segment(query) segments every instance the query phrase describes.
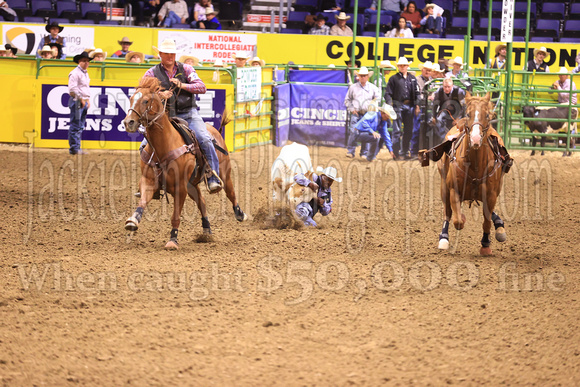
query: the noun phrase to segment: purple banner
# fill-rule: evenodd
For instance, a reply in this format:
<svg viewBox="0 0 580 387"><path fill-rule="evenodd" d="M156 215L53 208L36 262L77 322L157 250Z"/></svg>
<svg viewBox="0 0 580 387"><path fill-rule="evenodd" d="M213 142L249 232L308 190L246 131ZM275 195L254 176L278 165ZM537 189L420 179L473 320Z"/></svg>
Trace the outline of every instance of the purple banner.
<svg viewBox="0 0 580 387"><path fill-rule="evenodd" d="M347 86L300 85L299 85L291 84L290 125L288 140L307 145L316 144L328 146L346 147L346 127L347 111L344 105L344 99L348 90Z"/></svg>
<svg viewBox="0 0 580 387"><path fill-rule="evenodd" d="M103 87L91 87L91 105L87 114L86 127L82 135L83 141L141 141L143 136L139 135L126 133L122 122L125 117L130 106L130 99L136 88L122 87ZM68 87L63 85L42 84L41 139L53 139L64 140L68 139L68 133L70 118ZM208 89L206 94L198 96L197 105L203 120L219 129L226 101L226 91L222 89Z"/></svg>
<svg viewBox="0 0 580 387"><path fill-rule="evenodd" d="M290 122L289 116L290 112L290 84L277 85L274 90L275 94L275 100L274 111L276 120L275 125L276 130L275 132L274 145L280 147L285 145L288 139Z"/></svg>
<svg viewBox="0 0 580 387"><path fill-rule="evenodd" d="M347 83L346 70L328 70L289 70L288 79L289 82L302 82L325 83Z"/></svg>

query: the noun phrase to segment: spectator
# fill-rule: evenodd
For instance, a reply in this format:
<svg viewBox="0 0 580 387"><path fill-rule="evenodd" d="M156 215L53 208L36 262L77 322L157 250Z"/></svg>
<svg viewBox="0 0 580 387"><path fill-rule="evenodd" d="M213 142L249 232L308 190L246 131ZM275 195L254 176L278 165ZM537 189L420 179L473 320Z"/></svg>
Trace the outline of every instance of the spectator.
<svg viewBox="0 0 580 387"><path fill-rule="evenodd" d="M51 47L47 45L45 45L40 51L39 49L39 54L42 59L53 59L53 52Z"/></svg>
<svg viewBox="0 0 580 387"><path fill-rule="evenodd" d="M94 50L89 53L89 57L93 59L96 62L104 62L107 56L107 52L102 52L104 51L100 48Z"/></svg>
<svg viewBox="0 0 580 387"><path fill-rule="evenodd" d="M69 101L70 115L70 125L68 134L69 146L69 153L72 155L87 153L80 149L82 132L85 127L87 111L90 106L90 87L89 89L90 79L88 73L89 62L92 60L86 52L74 56L73 61L79 65L69 73L68 89L70 97Z"/></svg>
<svg viewBox="0 0 580 387"><path fill-rule="evenodd" d="M413 130L410 145L410 151L411 159L414 160L418 158L419 142L419 138L421 122L428 121L428 118L424 118L423 115L428 113L424 108L424 104L426 96L424 92L426 83L432 79L431 76L433 65L432 61L428 61L418 66L422 73L417 78L417 82L420 94L419 95L419 100L420 112L414 117Z"/></svg>
<svg viewBox="0 0 580 387"><path fill-rule="evenodd" d="M318 8L324 11L333 11L337 12L341 11L344 7L345 0L322 0L321 4L322 5Z"/></svg>
<svg viewBox="0 0 580 387"><path fill-rule="evenodd" d="M440 70L445 74L450 71L449 66L449 61L446 59L439 59L438 62Z"/></svg>
<svg viewBox="0 0 580 387"><path fill-rule="evenodd" d="M308 34L317 35L329 35L330 31L330 27L325 24L326 22L326 18L321 14L319 14L315 19L315 25L309 30Z"/></svg>
<svg viewBox="0 0 580 387"><path fill-rule="evenodd" d="M424 26L425 32L432 34L440 35L442 31L442 15L443 11L441 7L437 6L433 2L425 7L425 17L421 20L420 24Z"/></svg>
<svg viewBox="0 0 580 387"><path fill-rule="evenodd" d="M569 72L565 67L561 67L558 73L559 79L552 85L552 89L559 90L577 90L575 83L570 81L569 76ZM563 104L570 104L570 94L566 93L558 93L558 103ZM577 102L577 95L575 92L572 96L572 100L571 104L576 106Z"/></svg>
<svg viewBox="0 0 580 387"><path fill-rule="evenodd" d="M319 211L321 215L326 216L331 212L332 208L331 186L334 181L341 182L343 178L338 178L336 168L330 166L324 169L317 167L317 173L312 173L311 180L301 173L294 177L295 182L301 186L308 187L317 193L317 197L309 202L302 202L297 205L295 211L299 219L303 221L306 226L311 226L316 227L317 225L313 218Z"/></svg>
<svg viewBox="0 0 580 387"><path fill-rule="evenodd" d="M249 62L250 64L250 66L257 66L261 67L265 66L265 61L259 58L260 57L255 57Z"/></svg>
<svg viewBox="0 0 580 387"><path fill-rule="evenodd" d="M48 45L52 50L53 56L52 54L52 59L58 59L62 57L62 45L61 45L57 43L49 43L49 45Z"/></svg>
<svg viewBox="0 0 580 387"><path fill-rule="evenodd" d="M183 55L179 58L179 62L190 65L191 66L199 66L199 62L200 62L198 58L193 56Z"/></svg>
<svg viewBox="0 0 580 387"><path fill-rule="evenodd" d="M396 64L399 72L389 78L387 85L385 96L386 102L394 107L397 114L397 118L393 125L393 151L398 158L410 159L409 149L410 141L412 137L414 116L418 115L420 110L419 103L419 92L417 80L414 76L407 71L411 63L404 57L400 57Z"/></svg>
<svg viewBox="0 0 580 387"><path fill-rule="evenodd" d="M218 83L220 82L220 72L219 68L225 68L225 66L222 59L218 59L214 62L213 67L216 68L216 69L213 74L212 79L213 82Z"/></svg>
<svg viewBox="0 0 580 387"><path fill-rule="evenodd" d="M128 53L125 58L127 63L143 63L145 58L144 54L140 52L133 51L129 53Z"/></svg>
<svg viewBox="0 0 580 387"><path fill-rule="evenodd" d="M210 0L200 0L194 5L193 16L192 27L204 29L205 28L204 22L206 19L206 9L211 6Z"/></svg>
<svg viewBox="0 0 580 387"><path fill-rule="evenodd" d="M506 62L507 49L507 45L503 44L499 44L501 45L496 46L495 51L496 56L494 58L490 59L489 66L490 68L495 69L501 69L505 68Z"/></svg>
<svg viewBox="0 0 580 387"><path fill-rule="evenodd" d="M237 68L241 68L246 66L246 63L249 58L249 55L245 52L241 51L237 51L234 55L231 56L235 59L235 65Z"/></svg>
<svg viewBox="0 0 580 387"><path fill-rule="evenodd" d="M463 71L463 69L466 64L467 63L463 63L463 59L461 57L457 56L448 63L452 66L452 70L446 73L445 77L467 78L468 76L467 72Z"/></svg>
<svg viewBox="0 0 580 387"><path fill-rule="evenodd" d="M344 103L350 116L349 135L347 146L347 157L352 158L355 156L356 142L357 133L355 129L356 123L367 113L370 104L374 101L378 101L380 97L379 90L376 86L368 81L372 73L367 68L363 66L358 73L358 81L350 86L345 97ZM368 146L361 146L360 157L367 157L368 153Z"/></svg>
<svg viewBox="0 0 580 387"><path fill-rule="evenodd" d="M15 21L16 17L17 17L16 11L10 8L6 1L0 1L0 16L2 16L5 21Z"/></svg>
<svg viewBox="0 0 580 387"><path fill-rule="evenodd" d="M213 7L207 7L205 13L206 17L206 21L203 23L206 29L211 30L222 30L222 26L216 16L217 16L218 12L213 9Z"/></svg>
<svg viewBox="0 0 580 387"><path fill-rule="evenodd" d="M38 50L40 50L46 45L52 43L56 43L60 44L62 48L66 47L66 42L63 37L59 35L64 28L55 22L51 22L45 26L45 30L50 34L44 37L40 42L39 47L38 45ZM66 59L66 55L61 49L61 54L60 59ZM40 57L37 52L37 57Z"/></svg>
<svg viewBox="0 0 580 387"><path fill-rule="evenodd" d="M580 55L579 53L576 57L576 61L577 67L572 70L572 74L573 73L575 74L580 72Z"/></svg>
<svg viewBox="0 0 580 387"><path fill-rule="evenodd" d="M5 44L4 48L6 51L6 56L9 57L16 58L17 56L18 48L14 47L13 47L9 44Z"/></svg>
<svg viewBox="0 0 580 387"><path fill-rule="evenodd" d="M405 18L401 16L398 20L398 26L390 31L390 33L385 37L396 38L415 38L411 29L407 27L407 22Z"/></svg>
<svg viewBox="0 0 580 387"><path fill-rule="evenodd" d="M381 3L381 8L382 10L381 15L386 14L391 16L393 20L398 20L401 10L401 5L404 9L407 5L409 0L383 0ZM373 0L371 7L364 11L367 22L370 18L370 15L376 14L377 10L377 0Z"/></svg>
<svg viewBox="0 0 580 387"><path fill-rule="evenodd" d="M363 147L370 146L367 157L367 161L371 162L375 160L381 148L380 143L384 143L389 151L392 158L395 158L393 151L391 139L387 129L391 120L397 118L396 113L390 105L385 104L377 109L379 111L368 111L363 117L355 126L354 144L360 141Z"/></svg>
<svg viewBox="0 0 580 387"><path fill-rule="evenodd" d="M330 28L330 35L337 36L353 36L353 32L351 28L346 25L346 21L352 17L346 15L344 12L341 12L337 15L335 15L337 22L335 25Z"/></svg>
<svg viewBox="0 0 580 387"><path fill-rule="evenodd" d="M379 65L379 73L374 77L370 80L379 88L379 95L384 95L383 91L387 84L386 79L387 75L389 75L392 70L396 70L396 67L388 60L382 60Z"/></svg>
<svg viewBox="0 0 580 387"><path fill-rule="evenodd" d="M415 36L418 34L421 27L421 19L422 21L421 13L417 9L415 1L409 1L405 9L400 16L405 18L409 22L411 23L411 28Z"/></svg>
<svg viewBox="0 0 580 387"><path fill-rule="evenodd" d="M453 84L453 78L445 78L442 85L434 95L435 97L433 105L433 116L432 120L434 124L436 124L438 131L438 141L436 143L442 142L445 135L450 128L454 126L455 122L464 116L465 92L464 90Z"/></svg>
<svg viewBox="0 0 580 387"><path fill-rule="evenodd" d="M157 14L161 6L161 0L118 0L117 2L119 7L125 7L126 4L131 4L132 8L132 12L136 19L135 21L136 25L141 26L145 25L145 17L150 18L152 15Z"/></svg>
<svg viewBox="0 0 580 387"><path fill-rule="evenodd" d="M547 64L544 60L548 55L547 48L543 47L538 48L534 49L534 58L528 62L524 70L527 71L545 72L550 73L549 68Z"/></svg>
<svg viewBox="0 0 580 387"><path fill-rule="evenodd" d="M124 37L117 43L121 45L122 49L115 52L112 56L112 57L117 58L124 58L129 51L130 46L134 43L127 37Z"/></svg>
<svg viewBox="0 0 580 387"><path fill-rule="evenodd" d="M163 4L158 14L158 17L160 24L163 23L163 26L167 28L179 23L183 24L187 23L188 15L188 8L187 3L183 0L170 0Z"/></svg>
<svg viewBox="0 0 580 387"><path fill-rule="evenodd" d="M440 64L437 63L433 65L431 73L431 77L434 79L438 79L445 78L445 76L446 70L440 67Z"/></svg>

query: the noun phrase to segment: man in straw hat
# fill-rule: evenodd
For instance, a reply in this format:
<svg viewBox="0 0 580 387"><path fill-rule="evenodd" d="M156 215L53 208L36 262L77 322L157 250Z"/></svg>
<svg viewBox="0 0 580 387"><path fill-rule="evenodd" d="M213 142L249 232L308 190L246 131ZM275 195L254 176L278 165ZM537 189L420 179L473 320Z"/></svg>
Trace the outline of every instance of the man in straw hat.
<svg viewBox="0 0 580 387"><path fill-rule="evenodd" d="M552 84L552 89L559 90L577 90L575 83L570 81L569 76L569 72L565 67L561 67L558 73L559 79ZM570 100L570 93L558 93L558 103L565 104L569 104ZM572 96L572 105L577 105L577 96L575 92Z"/></svg>
<svg viewBox="0 0 580 387"><path fill-rule="evenodd" d="M133 51L129 53L128 53L125 58L127 63L143 63L145 59L144 53Z"/></svg>
<svg viewBox="0 0 580 387"><path fill-rule="evenodd" d="M546 62L544 61L548 55L548 51L545 47L535 48L533 52L535 57L529 61L524 68L525 71L548 72L549 74L549 68Z"/></svg>
<svg viewBox="0 0 580 387"><path fill-rule="evenodd" d="M107 56L107 52L105 52L100 48L96 48L98 49L93 50L89 53L89 57L93 59L96 62L104 62Z"/></svg>
<svg viewBox="0 0 580 387"><path fill-rule="evenodd" d="M199 66L199 62L200 62L198 58L193 56L187 55L183 55L179 57L179 62L190 65L191 66L195 66L193 67Z"/></svg>
<svg viewBox="0 0 580 387"><path fill-rule="evenodd" d="M507 45L502 43L502 44L497 45L495 49L495 57L491 59L490 60L489 64L489 68L496 69L504 69L506 65L507 55Z"/></svg>
<svg viewBox="0 0 580 387"><path fill-rule="evenodd" d="M127 37L123 37L122 39L118 41L119 42L117 43L121 45L122 49L117 51L113 54L112 53L112 57L117 58L123 58L130 52L129 48L134 43Z"/></svg>
<svg viewBox="0 0 580 387"><path fill-rule="evenodd" d="M257 67L262 67L265 65L265 61L264 60L259 58L260 57L255 57L249 62L250 64L250 66Z"/></svg>
<svg viewBox="0 0 580 387"><path fill-rule="evenodd" d="M53 53L52 49L49 45L45 45L40 51L39 53L41 58L44 59L53 59Z"/></svg>
<svg viewBox="0 0 580 387"><path fill-rule="evenodd" d="M237 51L236 53L231 56L235 59L235 66L238 68L245 67L247 61L250 57L247 52L241 51Z"/></svg>
<svg viewBox="0 0 580 387"><path fill-rule="evenodd" d="M351 17L345 14L345 12L340 12L339 15L335 14L335 16L337 23L330 28L330 35L337 36L348 36L352 37L353 33L352 29L345 24Z"/></svg>
<svg viewBox="0 0 580 387"><path fill-rule="evenodd" d="M420 109L419 103L420 99L420 94L416 77L408 72L410 62L404 57L400 57L396 64L399 72L389 78L386 89L385 98L386 102L394 107L397 114L397 118L394 122L393 127L393 150L398 159L411 159L409 151L413 130L414 116L419 115Z"/></svg>
<svg viewBox="0 0 580 387"><path fill-rule="evenodd" d="M219 166L219 160L210 135L197 109L195 94L206 94L206 87L192 66L174 61L177 52L175 40L165 39L158 48L152 48L160 54L161 63L146 71L144 77L154 77L160 80L162 87L166 90L159 93L162 98L167 101L167 105L170 117L178 117L184 119L195 136L201 149L205 155L213 172L207 183L210 193L218 193L222 188L223 182L218 178ZM144 139L142 146L146 143ZM177 89L174 94L173 89Z"/></svg>
<svg viewBox="0 0 580 387"><path fill-rule="evenodd" d="M313 27L308 31L308 34L315 35L329 35L330 31L330 27L329 26L325 24L327 19L327 18L322 15L323 14L318 14L315 19L315 23Z"/></svg>
<svg viewBox="0 0 580 387"><path fill-rule="evenodd" d="M214 10L213 6L209 6L208 8L207 6L205 13L206 17L206 21L202 22L204 27L200 27L203 28L213 30L222 30L222 26L220 22L217 17L218 12Z"/></svg>
<svg viewBox="0 0 580 387"><path fill-rule="evenodd" d="M334 181L340 183L343 179L337 176L337 172L336 168L330 166L326 168L318 167L316 173L312 173L310 180L303 173L297 174L294 178L295 182L301 186L308 187L317 193L317 197L309 202L302 202L297 205L295 211L299 219L303 221L306 226L311 226L316 227L317 223L312 218L318 213L326 217L331 211L333 201L331 194L331 186Z"/></svg>
<svg viewBox="0 0 580 387"><path fill-rule="evenodd" d="M65 28L61 26L56 22L51 22L45 26L45 30L50 34L44 37L40 42L37 49L37 57L39 57L38 51L42 49L45 45L49 45L51 43L57 43L61 45L63 49L63 51L66 46L66 42L63 37L58 34ZM61 57L56 59L66 59L66 53L62 52Z"/></svg>
<svg viewBox="0 0 580 387"><path fill-rule="evenodd" d="M378 111L369 111L364 116L355 126L355 132L354 141L363 144L369 144L370 148L366 157L369 162L374 161L381 147L380 143L385 144L389 151L392 158L395 158L393 151L391 138L387 130L390 121L396 119L397 115L392 106L384 104L378 108ZM352 139L349 136L349 141Z"/></svg>
<svg viewBox="0 0 580 387"><path fill-rule="evenodd" d="M350 131L349 138L347 144L347 157L352 158L355 156L356 141L355 139L357 135L355 125L367 112L369 105L372 101L380 101L380 95L379 90L375 85L368 81L371 74L367 67L362 66L358 72L354 73L358 75L358 81L350 86L345 97L344 103L350 116L350 123L349 127ZM368 145L361 146L360 157L366 157L368 153Z"/></svg>
<svg viewBox="0 0 580 387"><path fill-rule="evenodd" d="M90 80L87 69L91 60L87 52L84 51L80 54L74 56L73 61L79 65L69 73L68 89L70 97L68 105L70 109L70 125L68 134L69 146L69 153L72 155L87 153L80 149L82 130L85 128L87 111L90 106Z"/></svg>
<svg viewBox="0 0 580 387"><path fill-rule="evenodd" d="M443 9L435 4L430 2L425 8L425 15L421 21L420 20L420 25L423 25L425 32L436 35L440 35L442 31L442 19Z"/></svg>
<svg viewBox="0 0 580 387"><path fill-rule="evenodd" d="M449 77L464 78L468 77L468 73L464 71L463 70L463 69L466 64L461 57L458 56L453 59L449 61L449 65L453 66L452 67L452 70L447 73L446 72L446 77Z"/></svg>

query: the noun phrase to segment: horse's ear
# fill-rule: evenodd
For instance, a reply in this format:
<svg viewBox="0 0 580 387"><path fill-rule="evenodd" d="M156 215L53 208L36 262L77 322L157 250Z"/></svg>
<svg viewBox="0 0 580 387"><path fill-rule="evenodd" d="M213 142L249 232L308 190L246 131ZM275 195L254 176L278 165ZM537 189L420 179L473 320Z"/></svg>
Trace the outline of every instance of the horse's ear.
<svg viewBox="0 0 580 387"><path fill-rule="evenodd" d="M484 99L488 102L490 101L490 97L491 97L489 92L487 92L484 98L486 98Z"/></svg>
<svg viewBox="0 0 580 387"><path fill-rule="evenodd" d="M467 100L471 99L472 95L469 91L466 91L465 95L465 99Z"/></svg>

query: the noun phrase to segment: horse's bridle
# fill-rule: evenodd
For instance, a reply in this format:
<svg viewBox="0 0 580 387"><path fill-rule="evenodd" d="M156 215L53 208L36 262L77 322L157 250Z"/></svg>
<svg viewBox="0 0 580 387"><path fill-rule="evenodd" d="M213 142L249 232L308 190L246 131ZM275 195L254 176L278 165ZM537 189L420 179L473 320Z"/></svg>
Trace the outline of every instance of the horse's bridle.
<svg viewBox="0 0 580 387"><path fill-rule="evenodd" d="M154 118L150 119L148 118L149 112L152 108L153 97L148 103L148 105L142 115L131 107L128 111L129 115L132 112L137 115L139 120L138 122L147 128L148 127L156 123L157 120L164 114L165 110L165 104L162 103L163 107L157 114Z"/></svg>

